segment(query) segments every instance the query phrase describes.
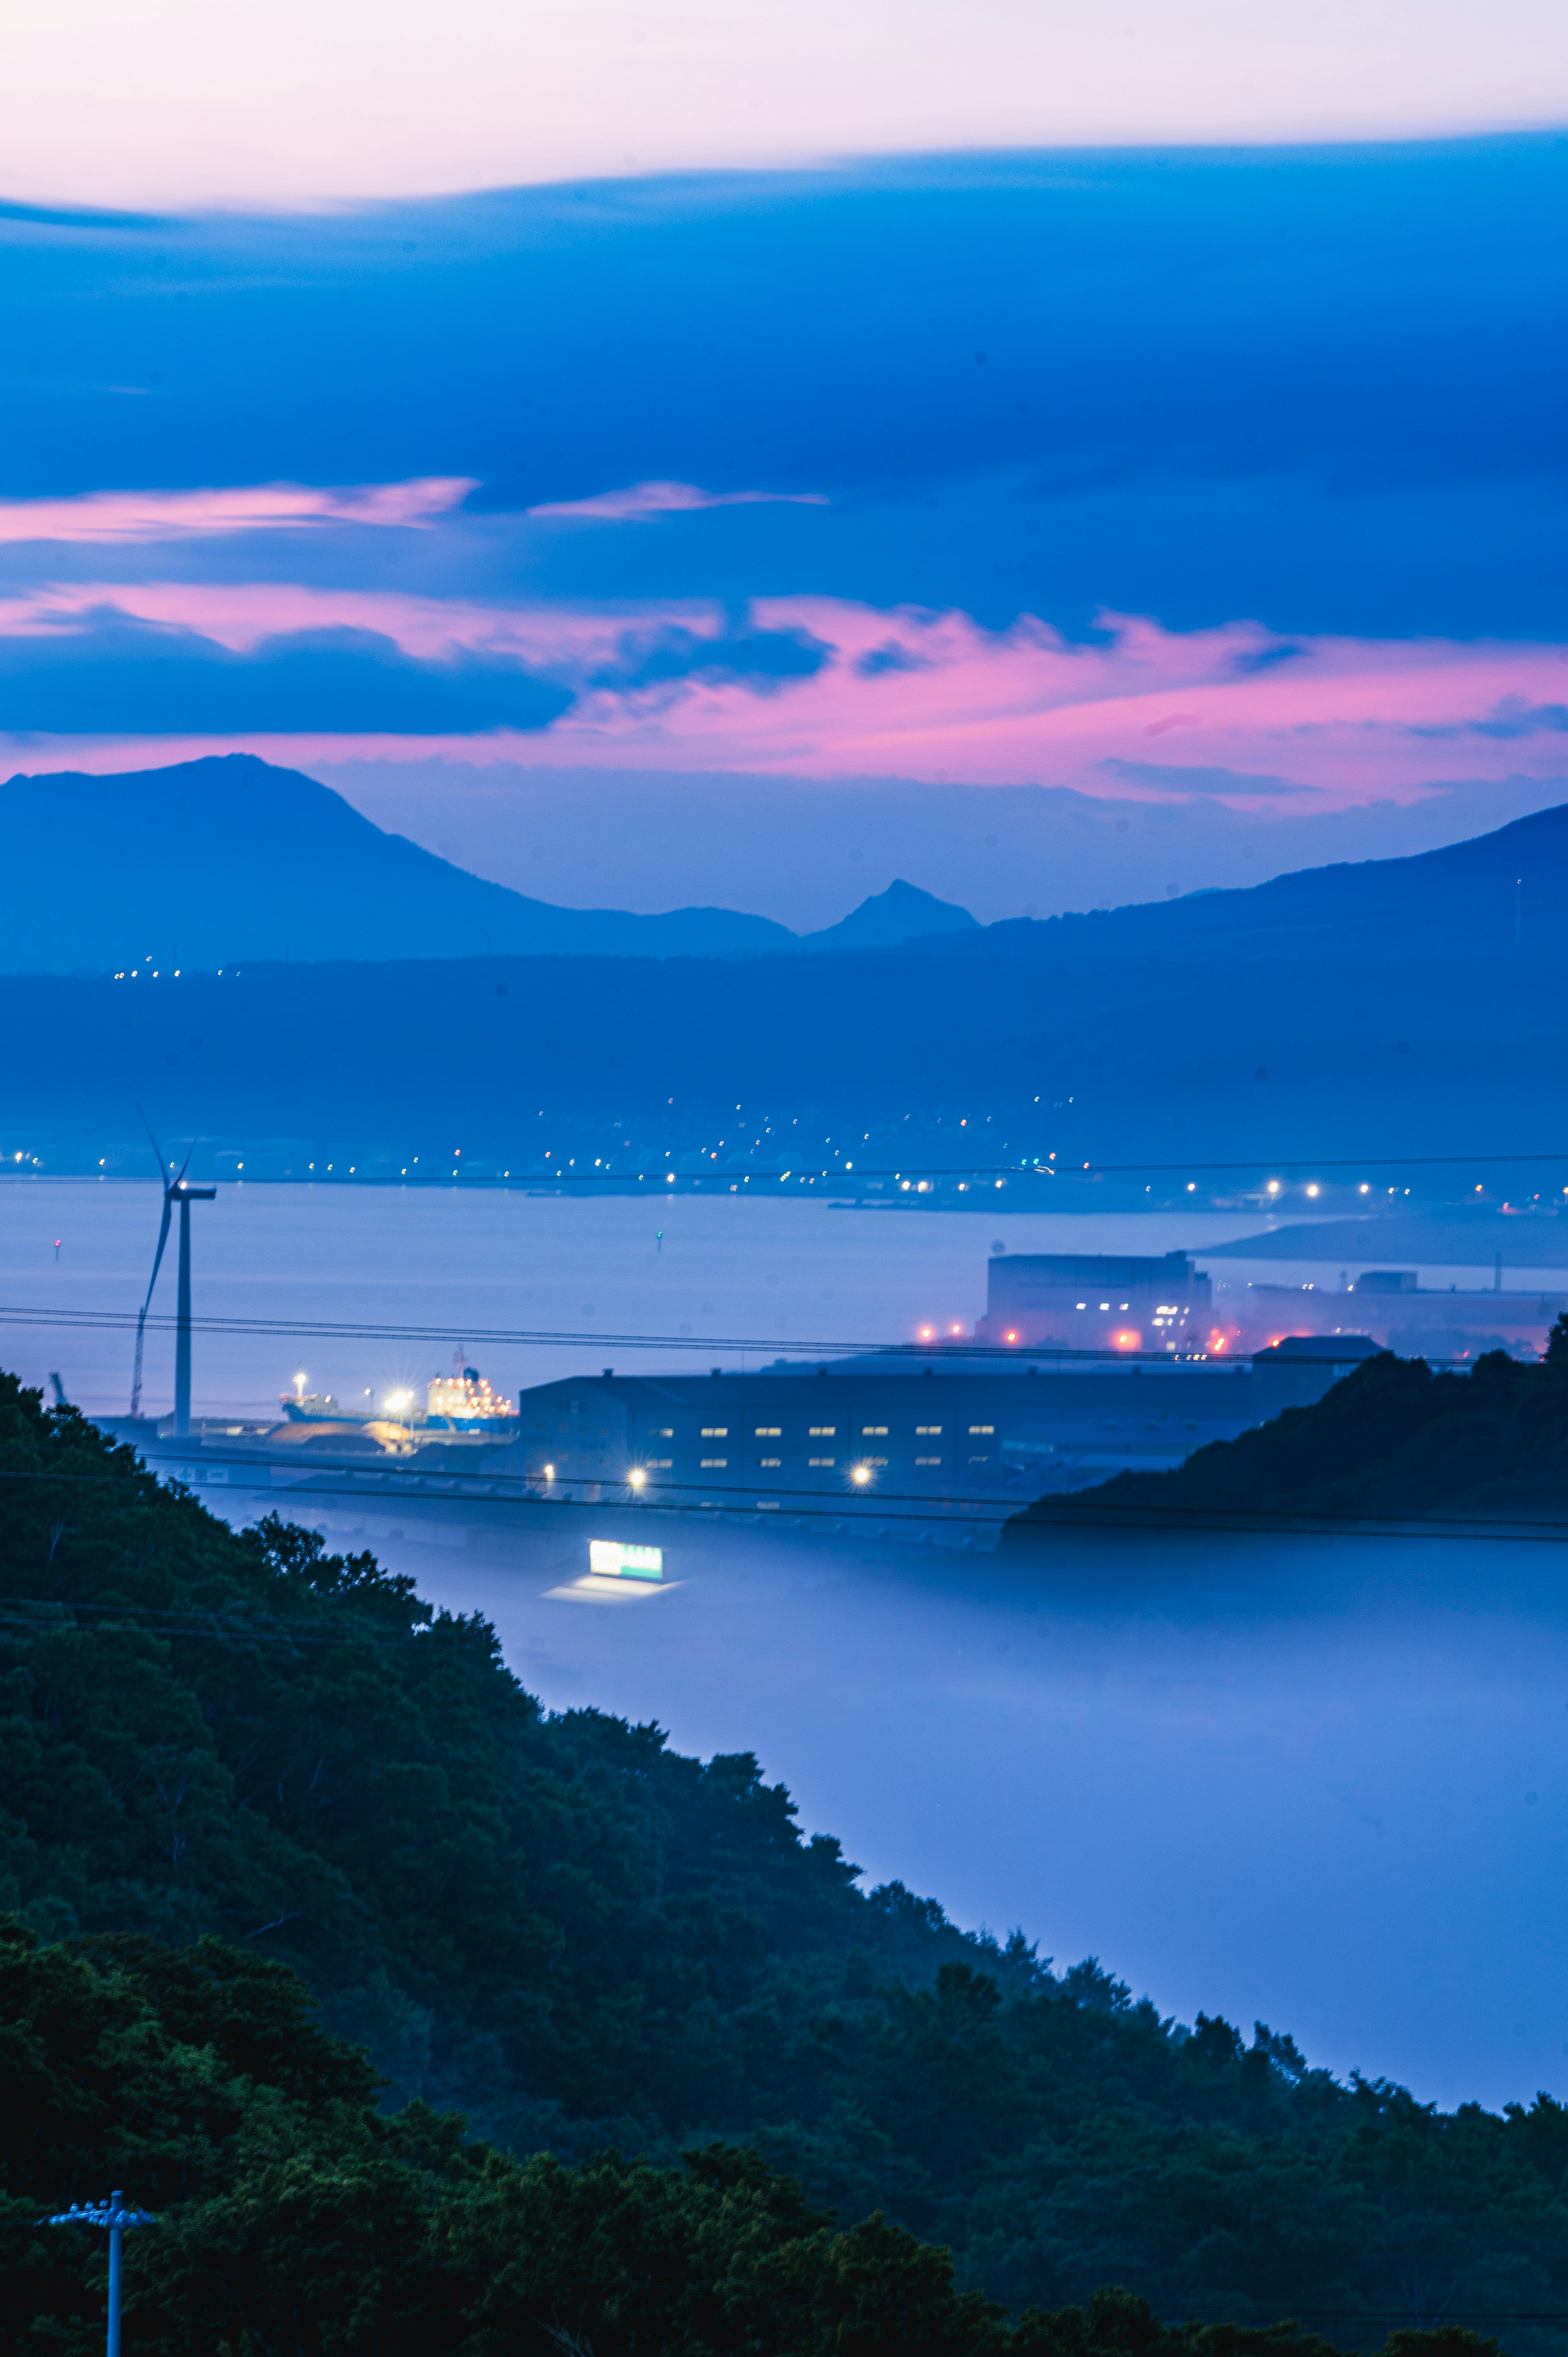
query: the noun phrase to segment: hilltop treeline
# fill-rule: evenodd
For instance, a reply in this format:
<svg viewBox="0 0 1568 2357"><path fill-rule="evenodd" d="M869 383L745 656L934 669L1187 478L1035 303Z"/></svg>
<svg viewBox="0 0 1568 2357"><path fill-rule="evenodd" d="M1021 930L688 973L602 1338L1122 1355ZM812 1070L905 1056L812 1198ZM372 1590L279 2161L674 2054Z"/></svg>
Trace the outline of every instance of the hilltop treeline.
<svg viewBox="0 0 1568 2357"><path fill-rule="evenodd" d="M995 2301L955 2289L951 2259L877 2216L842 2229L754 2154L718 2144L688 2151L674 2169L607 2155L575 2170L545 2155L523 2162L464 2137L462 2123L415 2104L387 2116L363 2054L319 2032L301 1982L285 1968L209 1939L182 1952L132 1935L45 1945L16 1922L0 1923L0 2340L35 2357L85 2357L98 2347L104 2278L100 2234L39 2220L113 2175L153 2216L127 2236L125 2326L143 2357L790 2357L808 2351L865 2357L1335 2357L1330 2343L1290 2327L1167 2328L1134 2296L1103 2292L1086 2307L1012 2319ZM1497 2357L1497 2340L1443 2329L1393 2334L1385 2357Z"/></svg>
<svg viewBox="0 0 1568 2357"><path fill-rule="evenodd" d="M1393 2085L1337 2083L1270 2029L1168 2021L1091 1962L1058 1974L1023 1943L972 1938L897 1884L865 1894L833 1840L801 1836L789 1799L746 1755L702 1763L671 1753L659 1731L585 1712L549 1717L508 1674L486 1623L435 1612L367 1556L329 1556L315 1535L275 1522L236 1534L81 1420L0 1378L0 1900L44 1949L13 1942L16 2023L46 1986L78 1992L2 2049L48 2132L16 2129L9 2187L23 2208L119 2184L149 2206L220 2199L223 2250L255 2252L271 2216L303 2268L319 2236L290 2170L315 2169L295 2115L247 2097L227 2129L181 2126L220 2065L316 2109L346 2250L358 2251L360 2171L416 2221L410 2249L467 2249L450 2200L505 2221L520 2202L552 2249L580 2233L581 2204L674 2205L704 2249L729 2248L703 2204L723 2205L749 2252L811 2242L842 2292L874 2246L811 2222L771 2172L800 2181L806 2206L853 2222L882 2212L900 2231L952 2250L959 2290L1054 2311L1119 2282L1166 2317L1302 2319L1369 2349L1392 2316L1524 2317L1568 2309L1568 2115L1554 2104L1441 2115ZM136 2007L150 2006L174 2043L219 2061L169 2062L184 2094L121 2100L113 2076L158 2047ZM90 2063L50 2042L78 2003L120 2023ZM795 2347L806 2309L786 2326L724 2326L728 2346ZM530 2168L479 2155L431 2115L451 2110ZM268 2018L230 2051L213 2026L230 2003ZM378 2097L327 2032L369 2049L387 2082ZM209 2342L273 2344L261 2324L210 2321ZM303 2349L359 2347L348 2306ZM818 2320L810 2345L880 2348L882 2341ZM466 2333L491 2330L460 2287L440 2297ZM317 2029L274 1966L300 1974L322 2007ZM681 2165L681 2149L718 2144L761 2157ZM230 2261L189 2262L209 2303ZM667 2330L693 2349L719 2325L688 2320ZM593 2158L609 2148L648 2157L645 2173ZM936 2347L969 2347L948 2308ZM220 2154L273 2175L241 2182ZM584 2344L620 2346L606 2322Z"/></svg>
<svg viewBox="0 0 1568 2357"><path fill-rule="evenodd" d="M1310 1407L1293 1408L1233 1440L1208 1444L1167 1473L1122 1473L1068 1501L1042 1501L1015 1519L1004 1538L1015 1545L1041 1523L1114 1522L1120 1512L1141 1522L1215 1514L1297 1517L1563 1516L1568 1510L1568 1316L1557 1320L1542 1362L1520 1361L1499 1351L1482 1355L1467 1373L1434 1372L1423 1359L1402 1360L1387 1351L1365 1361Z"/></svg>

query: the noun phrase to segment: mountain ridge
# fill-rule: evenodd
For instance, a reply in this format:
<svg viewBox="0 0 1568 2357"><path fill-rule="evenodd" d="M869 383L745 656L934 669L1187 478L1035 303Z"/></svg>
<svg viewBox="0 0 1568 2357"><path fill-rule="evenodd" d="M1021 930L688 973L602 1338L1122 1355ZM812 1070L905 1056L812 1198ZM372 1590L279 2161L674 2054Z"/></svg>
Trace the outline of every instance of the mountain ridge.
<svg viewBox="0 0 1568 2357"><path fill-rule="evenodd" d="M0 786L0 823L10 855L0 876L0 970L14 973L111 972L149 962L163 967L214 967L276 960L309 963L486 954L714 958L797 953L849 943L889 946L922 931L976 926L969 913L899 880L821 935L800 936L770 919L725 909L689 907L655 914L568 907L532 899L465 869L362 816L342 795L305 774L239 752L126 773L18 772ZM59 857L62 840L77 845L69 866Z"/></svg>

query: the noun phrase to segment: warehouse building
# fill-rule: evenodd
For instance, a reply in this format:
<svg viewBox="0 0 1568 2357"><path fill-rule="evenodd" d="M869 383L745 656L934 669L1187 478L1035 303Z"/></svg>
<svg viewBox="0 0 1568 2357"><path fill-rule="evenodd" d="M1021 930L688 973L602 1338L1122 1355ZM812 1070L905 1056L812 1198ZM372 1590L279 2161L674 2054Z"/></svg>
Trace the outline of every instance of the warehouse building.
<svg viewBox="0 0 1568 2357"><path fill-rule="evenodd" d="M798 1501L906 1498L932 1501L1070 1487L1131 1467L1160 1470L1210 1439L1231 1437L1256 1419L1251 1365L1016 1367L956 1353L925 1361L890 1353L819 1364L784 1363L757 1372L625 1378L609 1370L539 1385L519 1398L519 1439L485 1458L486 1475L519 1471L548 1494L618 1499L636 1494L671 1504L736 1503L786 1512Z"/></svg>
<svg viewBox="0 0 1568 2357"><path fill-rule="evenodd" d="M1156 1257L1091 1254L995 1254L988 1264L988 1310L975 1327L976 1339L1004 1346L1055 1345L1080 1350L1178 1351L1207 1350L1213 1320L1210 1278L1195 1268L1188 1254L1176 1252Z"/></svg>

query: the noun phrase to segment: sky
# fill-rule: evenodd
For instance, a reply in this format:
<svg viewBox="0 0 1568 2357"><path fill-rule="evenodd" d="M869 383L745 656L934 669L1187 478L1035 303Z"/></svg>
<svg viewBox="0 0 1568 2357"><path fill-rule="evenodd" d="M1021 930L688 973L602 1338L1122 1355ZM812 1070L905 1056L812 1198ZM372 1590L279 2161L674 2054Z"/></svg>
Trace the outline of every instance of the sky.
<svg viewBox="0 0 1568 2357"><path fill-rule="evenodd" d="M676 9L659 20L604 0L573 12L419 7L198 11L162 0L143 53L107 8L33 12L6 93L0 282L10 328L0 373L0 768L124 770L242 747L326 778L376 819L540 898L650 908L714 899L820 924L901 873L990 917L1249 880L1294 864L1424 847L1568 798L1568 585L1563 573L1568 48L1542 6L1184 9L1029 6Z"/></svg>

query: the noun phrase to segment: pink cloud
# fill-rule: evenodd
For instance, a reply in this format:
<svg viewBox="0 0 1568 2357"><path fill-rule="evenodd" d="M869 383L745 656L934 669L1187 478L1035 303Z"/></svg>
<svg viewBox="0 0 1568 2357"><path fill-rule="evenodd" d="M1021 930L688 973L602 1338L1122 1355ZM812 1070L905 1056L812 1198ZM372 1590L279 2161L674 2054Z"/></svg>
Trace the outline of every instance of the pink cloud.
<svg viewBox="0 0 1568 2357"><path fill-rule="evenodd" d="M471 479L434 479L329 490L285 483L185 491L99 491L64 499L0 500L0 543L133 544L323 525L427 527L452 511L476 486Z"/></svg>
<svg viewBox="0 0 1568 2357"><path fill-rule="evenodd" d="M573 518L601 522L642 522L671 514L725 507L773 503L829 505L824 493L789 493L752 490L719 493L675 481L649 481L576 500L541 503L526 511L534 518Z"/></svg>
<svg viewBox="0 0 1568 2357"><path fill-rule="evenodd" d="M152 625L197 631L241 654L281 634L333 629L374 631L421 662L476 653L511 659L579 690L575 706L545 730L431 738L377 737L246 737L248 748L295 761L430 757L551 765L1066 785L1114 800L1183 801L1193 771L1236 772L1235 802L1277 812L1312 803L1418 799L1438 779L1568 776L1568 738L1556 723L1568 694L1568 651L1555 645L1313 638L1285 642L1252 622L1179 633L1141 618L1103 617L1104 636L1075 644L1031 616L992 632L967 616L800 596L756 601L752 629L793 633L829 650L815 675L757 686L725 671L720 644L733 622L718 607L693 601L624 608L508 605L294 584L59 584L0 602L0 634L70 633L112 610ZM672 631L716 643L714 667L643 688L597 684L629 649ZM91 766L119 766L130 748L97 746ZM169 740L134 749L137 761L173 758ZM29 769L39 768L37 744L16 749ZM1249 796L1248 776L1283 783Z"/></svg>

